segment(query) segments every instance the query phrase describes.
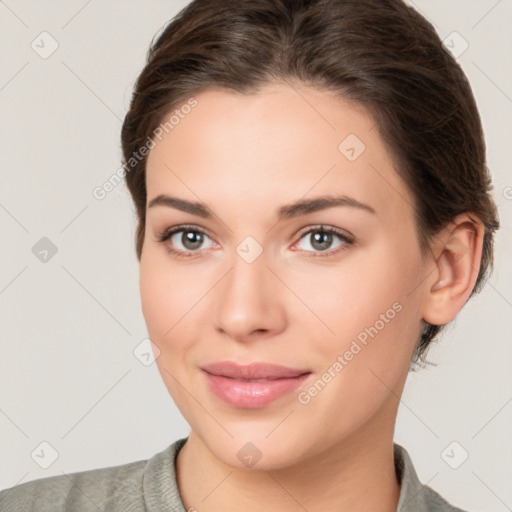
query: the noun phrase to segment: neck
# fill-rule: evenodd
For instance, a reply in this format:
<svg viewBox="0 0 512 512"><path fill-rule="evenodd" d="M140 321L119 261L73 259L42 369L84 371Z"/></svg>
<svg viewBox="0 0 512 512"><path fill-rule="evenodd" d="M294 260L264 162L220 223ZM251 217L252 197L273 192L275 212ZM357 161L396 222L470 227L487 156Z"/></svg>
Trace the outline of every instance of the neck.
<svg viewBox="0 0 512 512"><path fill-rule="evenodd" d="M232 510L280 512L311 510L339 511L372 510L383 512L396 512L400 491L400 486L395 473L393 446L393 434L396 410L385 407L366 424L330 448L292 466L276 470L243 470L226 465L216 457L193 431L179 453L176 461L178 485L186 510L200 510L204 512L227 511Z"/></svg>

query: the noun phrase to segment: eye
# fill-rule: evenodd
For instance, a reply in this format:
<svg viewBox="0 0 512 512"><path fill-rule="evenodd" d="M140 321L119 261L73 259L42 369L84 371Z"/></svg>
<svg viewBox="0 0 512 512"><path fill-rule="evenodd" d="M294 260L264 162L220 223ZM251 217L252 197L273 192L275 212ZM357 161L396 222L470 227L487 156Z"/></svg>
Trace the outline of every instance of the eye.
<svg viewBox="0 0 512 512"><path fill-rule="evenodd" d="M181 225L165 230L157 235L157 241L166 244L168 251L179 256L188 257L193 256L201 250L208 248L203 246L205 240L209 240L211 242L210 246L216 245L204 231L194 226L187 226Z"/></svg>
<svg viewBox="0 0 512 512"><path fill-rule="evenodd" d="M311 256L327 256L344 250L354 244L354 239L343 232L333 227L317 226L303 233L296 245L299 245L301 241L305 241L308 243L302 245L301 250L305 250L307 252L312 252ZM311 250L308 246L313 248Z"/></svg>
<svg viewBox="0 0 512 512"><path fill-rule="evenodd" d="M196 226L190 225L179 225L165 230L157 235L157 241L165 244L168 251L179 257L191 257L199 255L203 250L217 246L214 241L201 229ZM301 241L306 241L306 247L299 247L303 252L312 253L308 256L328 256L346 249L355 243L354 239L338 229L333 227L316 226L303 233L298 242L293 246L300 245ZM204 247L205 241L210 241L210 246ZM312 250L307 247L308 244Z"/></svg>

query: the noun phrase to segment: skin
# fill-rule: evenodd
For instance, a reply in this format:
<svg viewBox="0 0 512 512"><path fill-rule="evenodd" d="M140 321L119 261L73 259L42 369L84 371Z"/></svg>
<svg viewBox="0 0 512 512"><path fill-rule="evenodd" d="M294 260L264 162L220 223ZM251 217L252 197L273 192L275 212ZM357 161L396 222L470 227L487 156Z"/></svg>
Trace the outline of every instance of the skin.
<svg viewBox="0 0 512 512"><path fill-rule="evenodd" d="M400 490L393 462L393 434L398 406L423 320L440 324L450 322L466 302L475 282L481 256L483 225L464 213L438 234L433 244L433 256L421 256L413 214L414 199L392 166L391 158L370 115L361 107L328 93L299 84L273 83L250 96L211 88L195 96L199 104L150 151L147 163L148 203L161 193L207 205L214 214L210 220L163 205L147 208L146 231L140 265L141 303L150 338L161 352L156 362L167 389L190 426L189 439L177 457L178 482L184 505L200 511L251 510L282 511L311 510L363 510L396 511ZM200 365L227 359L242 364L264 361L313 372L301 388L259 409L238 409L223 402L210 392ZM297 392L308 389L349 347L358 334L374 324L397 302L402 308L307 405L299 402ZM281 205L326 194L348 196L374 208L376 214L342 205L278 222L276 212ZM199 250L183 244L182 232L166 242L158 242L158 233L181 224L191 224L207 233ZM334 236L324 255L308 231L320 225L336 227L356 239L351 246ZM367 148L355 161L349 161L337 147L350 134L356 134ZM248 235L254 238L264 251L249 264L235 250ZM261 453L261 459L250 469L236 455L250 441ZM169 246L193 256L179 258L168 251Z"/></svg>

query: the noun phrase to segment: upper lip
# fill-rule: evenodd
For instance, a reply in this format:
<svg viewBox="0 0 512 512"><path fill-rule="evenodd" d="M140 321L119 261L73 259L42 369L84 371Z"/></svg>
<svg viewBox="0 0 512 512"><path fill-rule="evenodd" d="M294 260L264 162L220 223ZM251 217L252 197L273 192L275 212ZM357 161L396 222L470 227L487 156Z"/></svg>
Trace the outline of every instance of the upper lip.
<svg viewBox="0 0 512 512"><path fill-rule="evenodd" d="M256 363L252 363L248 365L242 365L229 361L221 361L202 366L201 369L211 374L236 379L269 379L290 378L297 377L306 373L310 373L310 370L291 368L269 363L262 362Z"/></svg>

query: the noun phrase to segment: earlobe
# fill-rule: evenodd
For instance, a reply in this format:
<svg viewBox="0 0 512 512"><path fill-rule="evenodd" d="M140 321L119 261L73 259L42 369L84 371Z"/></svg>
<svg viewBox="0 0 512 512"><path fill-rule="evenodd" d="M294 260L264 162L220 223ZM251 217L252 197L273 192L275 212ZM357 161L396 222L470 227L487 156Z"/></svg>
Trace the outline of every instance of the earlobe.
<svg viewBox="0 0 512 512"><path fill-rule="evenodd" d="M426 284L426 292L422 313L424 321L436 325L443 325L453 320L464 305L471 294L478 276L482 252L484 228L480 220L464 214L457 217L449 227L441 233L439 239L438 256L435 262L435 270Z"/></svg>

